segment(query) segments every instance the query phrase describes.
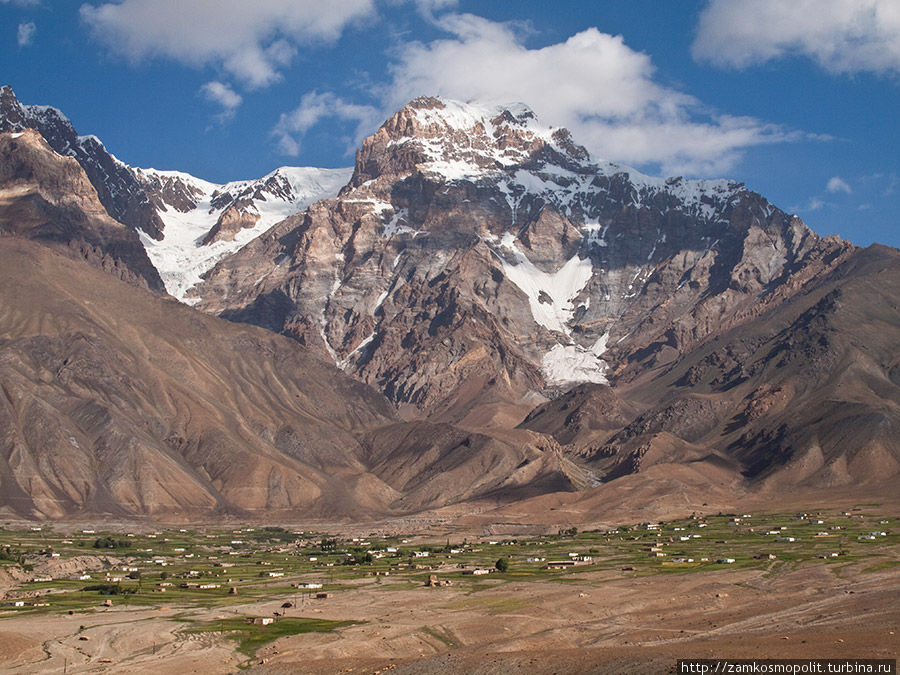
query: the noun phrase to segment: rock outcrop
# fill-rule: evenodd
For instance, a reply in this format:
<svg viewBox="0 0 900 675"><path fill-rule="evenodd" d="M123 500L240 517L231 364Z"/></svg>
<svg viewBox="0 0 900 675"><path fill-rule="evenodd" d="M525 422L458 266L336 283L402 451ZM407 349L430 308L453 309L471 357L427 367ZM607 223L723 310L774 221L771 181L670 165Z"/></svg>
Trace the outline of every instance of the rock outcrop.
<svg viewBox="0 0 900 675"><path fill-rule="evenodd" d="M73 157L82 167L95 190L101 203L111 217L133 229L142 231L154 239L162 239L164 225L146 191L135 176L131 168L106 150L102 142L95 135L79 136L69 120L56 108L40 105L21 105L10 86L1 86L0 91L0 132L17 132L27 129L33 129L40 133L54 151L61 155Z"/></svg>
<svg viewBox="0 0 900 675"><path fill-rule="evenodd" d="M126 281L160 292L164 291L163 283L149 259L137 234L109 217L81 166L72 158L57 154L37 131L29 129L21 132L0 133L0 235L15 236L39 241L73 257L82 259Z"/></svg>
<svg viewBox="0 0 900 675"><path fill-rule="evenodd" d="M226 514L291 521L478 512L527 521L530 509L576 508L591 515L628 503L632 514L729 503L746 495L775 504L780 499L894 495L900 469L899 252L881 246L859 249L834 237L821 237L738 182L650 178L625 167L593 161L565 130L544 127L525 106L495 109L424 97L403 108L361 145L353 171L281 168L260 180L216 185L176 172L130 170L166 228L160 241L113 220L78 160L56 153L36 131L22 128L0 136L0 298L0 505L11 516L60 517L97 512L171 519ZM160 297L162 284L184 303Z"/></svg>

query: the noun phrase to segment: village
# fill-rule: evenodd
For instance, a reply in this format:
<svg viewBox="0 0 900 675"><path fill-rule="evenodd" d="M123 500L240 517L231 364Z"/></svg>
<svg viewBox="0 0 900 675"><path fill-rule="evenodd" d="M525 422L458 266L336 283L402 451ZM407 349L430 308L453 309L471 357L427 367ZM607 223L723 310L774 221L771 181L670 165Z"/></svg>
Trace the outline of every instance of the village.
<svg viewBox="0 0 900 675"><path fill-rule="evenodd" d="M216 529L105 530L99 525L68 530L59 526L41 525L0 529L0 571L5 586L0 614L0 632L27 616L81 617L113 612L120 622L130 612L177 611L185 635L198 630L232 640L242 656L252 660L263 645L287 635L316 631L329 632L372 620L363 610L353 618L327 619L329 604L369 592L420 593L422 603L437 602L441 593L454 592L455 602L467 602L486 589L505 592L510 608L529 596L529 584L598 584L613 579L647 579L661 575L709 574L728 569L772 573L798 565L890 569L900 564L900 520L865 506L847 510L808 513L696 515L673 521L630 524L584 532L568 527L541 536L507 537L385 535L376 531L350 536L297 528L262 526ZM208 620L210 612L219 612L217 620Z"/></svg>

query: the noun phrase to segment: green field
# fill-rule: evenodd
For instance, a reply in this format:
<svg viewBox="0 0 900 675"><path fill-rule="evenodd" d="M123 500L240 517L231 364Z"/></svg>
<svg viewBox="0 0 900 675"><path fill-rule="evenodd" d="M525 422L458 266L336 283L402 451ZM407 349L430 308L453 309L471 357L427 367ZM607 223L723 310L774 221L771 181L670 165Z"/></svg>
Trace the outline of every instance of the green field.
<svg viewBox="0 0 900 675"><path fill-rule="evenodd" d="M117 606L169 606L188 609L235 605L256 600L283 599L296 603L317 592L339 593L366 583L388 592L423 585L431 573L473 594L506 583L526 583L533 580L566 582L600 571L638 576L695 573L726 568L771 570L785 564L811 560L826 566L868 561L867 570L883 569L898 565L899 518L877 513L877 507L867 506L844 512L729 514L623 526L607 531L576 532L570 529L546 536L515 539L445 540L413 545L403 537L346 539L322 532L303 532L274 527L227 529L162 529L152 532L58 531L49 526L27 529L0 529L0 564L24 580L7 596L7 603L20 597L25 606L3 605L0 618L27 612L93 612L108 600ZM548 562L578 560L575 565L562 569L548 569ZM501 557L507 560L509 569L503 574L494 568ZM480 577L463 573L476 568L494 570ZM323 587L307 590L296 586L313 581ZM602 576L592 575L591 583L603 584Z"/></svg>
<svg viewBox="0 0 900 675"><path fill-rule="evenodd" d="M184 632L201 633L219 633L238 643L237 650L250 658L254 657L258 649L282 637L313 632L330 632L355 623L351 621L332 621L320 619L282 617L276 622L266 625L253 624L243 617L231 617L226 619L206 622L191 622Z"/></svg>

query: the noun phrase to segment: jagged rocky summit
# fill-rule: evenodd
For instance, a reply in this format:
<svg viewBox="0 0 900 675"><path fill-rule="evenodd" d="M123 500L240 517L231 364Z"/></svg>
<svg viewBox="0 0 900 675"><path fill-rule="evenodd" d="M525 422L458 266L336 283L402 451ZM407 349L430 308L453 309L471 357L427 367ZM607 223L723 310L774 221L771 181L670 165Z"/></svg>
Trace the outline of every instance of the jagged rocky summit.
<svg viewBox="0 0 900 675"><path fill-rule="evenodd" d="M203 274L219 261L287 217L299 212L318 199L336 194L350 176L350 169L325 169L306 167L281 167L260 179L214 184L181 172L134 169L135 174L146 189L165 225L164 238L157 240L142 234L147 252L165 282L167 290L174 296L190 303L186 297L191 288L200 282Z"/></svg>
<svg viewBox="0 0 900 675"><path fill-rule="evenodd" d="M33 240L107 271L125 281L159 292L163 291L163 282L147 255L137 234L109 216L79 163L75 159L55 153L42 135L31 129L0 134L0 236L14 236Z"/></svg>
<svg viewBox="0 0 900 675"><path fill-rule="evenodd" d="M221 259L287 216L297 213L318 199L336 194L350 176L350 169L324 169L308 167L282 167L259 179L215 184L182 172L135 168L117 159L95 135L79 135L63 112L51 106L21 104L9 85L0 88L0 132L19 132L29 128L38 131L57 154L74 158L84 170L101 203L111 217L139 233L145 248L169 293L182 300L190 287L200 281L201 275Z"/></svg>
<svg viewBox="0 0 900 675"><path fill-rule="evenodd" d="M714 333L749 320L790 296L807 280L853 249L836 238L821 239L798 220L736 182L651 178L626 167L592 160L564 128L545 127L525 105L494 108L435 98L420 98L405 106L362 143L350 182L336 198L319 201L220 262L189 295L206 311L283 332L327 354L345 370L376 386L400 407L459 420L473 414L484 422L505 401L528 407L550 392L581 382L625 383L667 364Z"/></svg>
<svg viewBox="0 0 900 675"><path fill-rule="evenodd" d="M163 236L164 224L147 196L146 192L129 167L107 151L101 141L94 135L78 135L68 118L57 108L44 105L21 105L10 86L1 86L0 91L0 132L15 132L31 129L38 131L52 148L60 155L73 157L81 165L98 194L98 198L111 217L133 229L140 230L157 240Z"/></svg>

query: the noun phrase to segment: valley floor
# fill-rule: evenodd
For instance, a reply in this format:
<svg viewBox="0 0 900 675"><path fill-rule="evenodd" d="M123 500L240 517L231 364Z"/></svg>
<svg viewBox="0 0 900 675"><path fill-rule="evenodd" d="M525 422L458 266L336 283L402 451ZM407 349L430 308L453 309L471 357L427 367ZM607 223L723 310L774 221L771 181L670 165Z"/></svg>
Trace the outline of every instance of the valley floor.
<svg viewBox="0 0 900 675"><path fill-rule="evenodd" d="M893 571L862 575L856 570L809 564L783 567L777 574L722 571L707 575L659 576L637 580L609 574L582 575L576 582L499 586L474 597L448 589L424 589L400 595L368 593L343 598L322 611L328 618L358 617L363 609L372 623L348 629L339 636L308 635L286 639L260 652L269 661L252 672L267 673L307 672L311 673L374 672L394 666L394 673L469 673L668 672L679 658L867 657L896 658L900 645L900 575Z"/></svg>
<svg viewBox="0 0 900 675"><path fill-rule="evenodd" d="M243 667L260 674L301 673L621 673L673 672L679 658L897 658L900 651L900 546L889 528L896 519L860 523L861 532L875 522L889 530L875 541L846 535L842 543L824 536L782 543L758 528L739 530L722 518L710 519L705 530L687 520L661 525L658 533L643 526L615 532L549 537L535 544L487 541L475 545L467 555L488 561L507 554L513 562L509 572L466 577L432 548L431 565L413 565L413 550L424 545L409 542L409 563L376 576L374 568L337 566L318 573L329 597L317 599L314 592L293 589L313 575L289 576L270 587L255 570L239 591L210 602L185 600L177 585L141 604L117 595L110 608L97 599L66 612L60 599L46 594L52 605L16 614L5 607L0 616L0 671L12 673L231 673ZM660 540L673 553L682 545L687 552L730 548L738 558L736 564L690 563L650 558L644 551ZM593 561L554 573L530 557L539 547L557 560L562 551L596 546ZM270 626L247 626L245 617L279 617ZM784 532L821 527L794 519L787 521ZM779 552L774 559L750 554L759 550ZM430 575L450 585L425 586ZM149 597L150 575L144 573L143 593ZM763 530L782 520L766 517ZM701 539L683 533L703 532Z"/></svg>
<svg viewBox="0 0 900 675"><path fill-rule="evenodd" d="M900 579L895 568L865 573L860 565L841 567L810 563L780 566L776 572L723 570L704 574L664 575L634 579L626 573L591 572L569 582L499 582L475 593L463 588L392 588L374 582L321 601L310 600L285 613L326 619L365 621L332 633L313 633L284 637L260 649L253 660L255 673L420 673L538 673L673 672L678 658L897 658L900 646ZM218 633L186 633L183 611L163 607L153 610L112 609L87 615L33 617L0 622L0 658L3 672L24 673L132 672L153 673L230 673L248 660ZM192 621L244 614L269 616L281 606L281 600L189 613Z"/></svg>

